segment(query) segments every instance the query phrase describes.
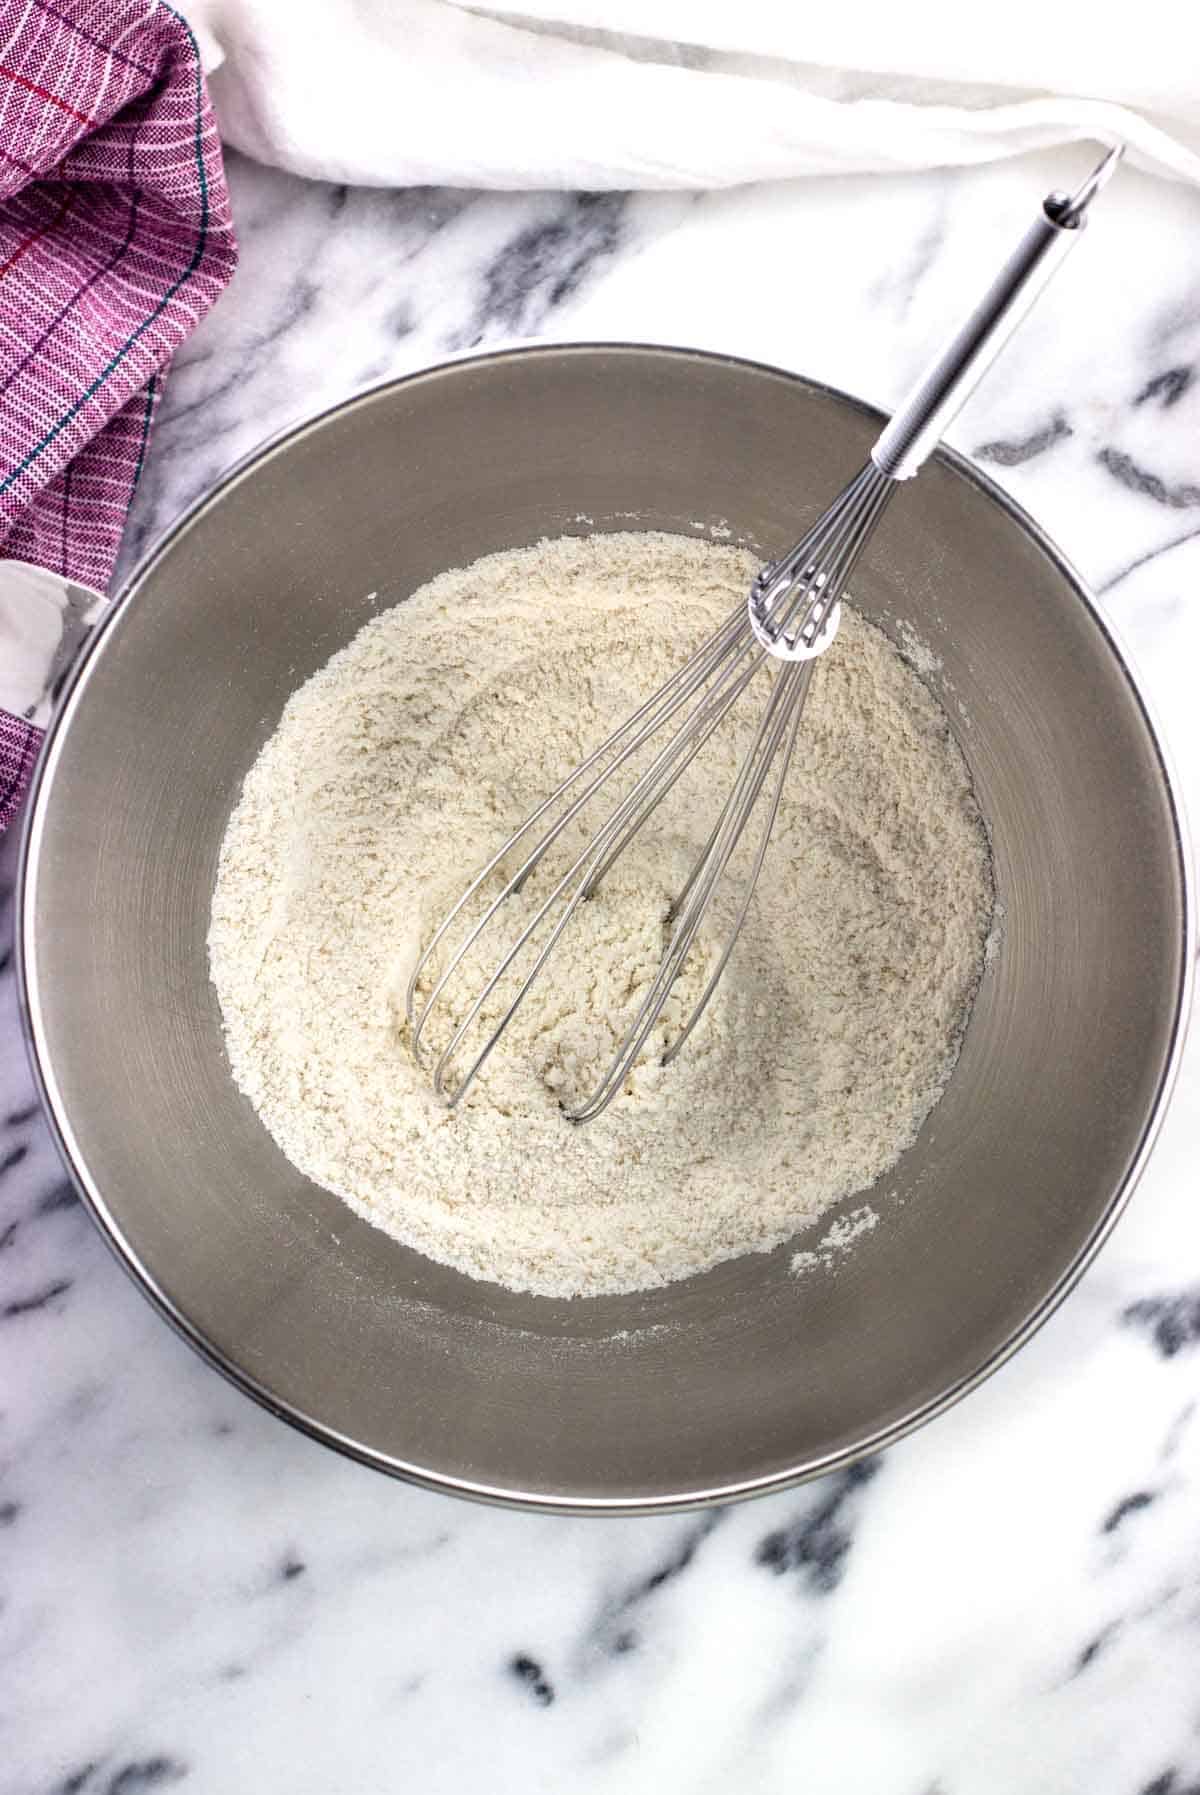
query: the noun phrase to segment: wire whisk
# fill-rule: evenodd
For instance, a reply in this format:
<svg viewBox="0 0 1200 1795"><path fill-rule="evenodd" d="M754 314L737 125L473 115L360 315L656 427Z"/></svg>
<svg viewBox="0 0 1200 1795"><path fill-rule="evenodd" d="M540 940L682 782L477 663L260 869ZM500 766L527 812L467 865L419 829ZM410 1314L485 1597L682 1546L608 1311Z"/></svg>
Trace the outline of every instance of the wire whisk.
<svg viewBox="0 0 1200 1795"><path fill-rule="evenodd" d="M434 1092L451 1108L464 1098L576 915L757 678L767 686L762 715L731 786L669 912L662 958L595 1089L566 1113L579 1124L598 1117L620 1092L658 1022L757 811L758 825L720 946L700 994L661 1056L667 1065L683 1050L719 983L747 918L775 825L815 664L837 634L842 595L900 483L917 473L966 399L1077 240L1091 201L1113 172L1123 150L1112 149L1072 196L1053 192L980 304L882 432L867 462L793 548L759 572L748 597L671 677L558 785L492 855L443 919L411 972L405 1003L412 1053L431 1068ZM463 1006L458 985L484 955L486 942L512 911L507 907L561 841L569 859L550 873L550 888L515 937L499 946L479 989ZM611 805L577 852L569 852L587 817L598 815L607 795ZM448 1032L430 1048L431 1029L438 1014L448 1019Z"/></svg>

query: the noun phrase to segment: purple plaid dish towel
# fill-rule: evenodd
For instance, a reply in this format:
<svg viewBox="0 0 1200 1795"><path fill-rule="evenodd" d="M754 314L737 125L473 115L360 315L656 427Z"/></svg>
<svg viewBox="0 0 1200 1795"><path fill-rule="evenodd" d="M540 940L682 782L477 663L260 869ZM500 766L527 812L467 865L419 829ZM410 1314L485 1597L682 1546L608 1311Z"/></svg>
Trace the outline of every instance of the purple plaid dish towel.
<svg viewBox="0 0 1200 1795"><path fill-rule="evenodd" d="M104 591L110 578L170 356L221 292L233 271L237 254L220 151L196 44L185 19L162 0L0 0L0 558L37 565ZM42 734L29 717L0 708L0 831L11 821L25 788Z"/></svg>

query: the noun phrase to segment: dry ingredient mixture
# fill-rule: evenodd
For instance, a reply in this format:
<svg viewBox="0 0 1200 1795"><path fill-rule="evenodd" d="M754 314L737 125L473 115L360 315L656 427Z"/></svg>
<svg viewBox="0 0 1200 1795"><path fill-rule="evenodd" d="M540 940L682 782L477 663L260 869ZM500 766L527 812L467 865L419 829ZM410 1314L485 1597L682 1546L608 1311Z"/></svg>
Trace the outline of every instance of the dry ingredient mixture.
<svg viewBox="0 0 1200 1795"><path fill-rule="evenodd" d="M766 696L758 683L586 905L459 1110L443 1110L409 1053L403 994L418 953L468 879L563 774L647 696L744 596L757 564L745 550L661 534L627 533L548 541L446 573L371 623L293 696L247 778L221 851L208 946L235 1079L292 1163L398 1239L473 1276L556 1297L648 1289L787 1239L843 1196L869 1188L912 1141L950 1074L981 971L994 901L987 839L963 759L939 704L885 637L847 607L838 640L818 662L767 863L745 929L717 993L680 1059L664 1070L660 1048L701 990L723 942L717 910L624 1092L596 1122L574 1127L559 1101L594 1087L661 956L667 912L737 768ZM512 900L518 920L539 900L536 889Z"/></svg>

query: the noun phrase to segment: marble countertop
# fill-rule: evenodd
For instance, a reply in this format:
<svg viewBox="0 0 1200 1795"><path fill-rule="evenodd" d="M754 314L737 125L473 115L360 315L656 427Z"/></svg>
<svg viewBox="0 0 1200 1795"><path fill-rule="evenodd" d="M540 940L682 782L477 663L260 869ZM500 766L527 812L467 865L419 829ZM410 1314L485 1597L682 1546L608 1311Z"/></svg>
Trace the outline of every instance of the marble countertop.
<svg viewBox="0 0 1200 1795"><path fill-rule="evenodd" d="M178 1785L193 1795L374 1795L394 1789L501 1795L768 1795L800 1787L831 1795L1195 1795L1200 1776L1200 1039L1194 1039L1158 1149L1125 1219L1077 1290L1028 1347L964 1403L863 1470L720 1513L606 1522L500 1513L407 1488L339 1458L266 1415L200 1362L137 1295L70 1192L39 1118L20 1043L10 948L14 842L3 848L0 1043L0 1795L140 1795ZM1042 193L1086 167L1086 150L959 174L815 180L714 195L576 196L364 191L309 184L235 160L230 172L244 255L232 289L197 333L171 375L127 541L128 562L226 467L272 431L368 382L512 337L605 337L693 343L778 362L889 404L980 287ZM1200 260L1200 195L1122 170L1085 241L950 436L1031 510L1093 583L1146 678L1192 807L1200 817Z"/></svg>

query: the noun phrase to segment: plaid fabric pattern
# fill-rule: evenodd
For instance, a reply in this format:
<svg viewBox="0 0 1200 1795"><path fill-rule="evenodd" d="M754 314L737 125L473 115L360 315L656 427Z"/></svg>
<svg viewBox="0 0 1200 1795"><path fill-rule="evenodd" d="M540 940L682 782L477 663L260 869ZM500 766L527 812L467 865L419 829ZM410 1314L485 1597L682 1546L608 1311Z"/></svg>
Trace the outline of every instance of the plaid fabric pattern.
<svg viewBox="0 0 1200 1795"><path fill-rule="evenodd" d="M185 20L162 0L0 0L0 557L35 562L102 590L108 583L142 462L166 363L228 281L237 256L218 141L195 42ZM0 830L10 821L26 785L40 737L29 725L0 712Z"/></svg>

